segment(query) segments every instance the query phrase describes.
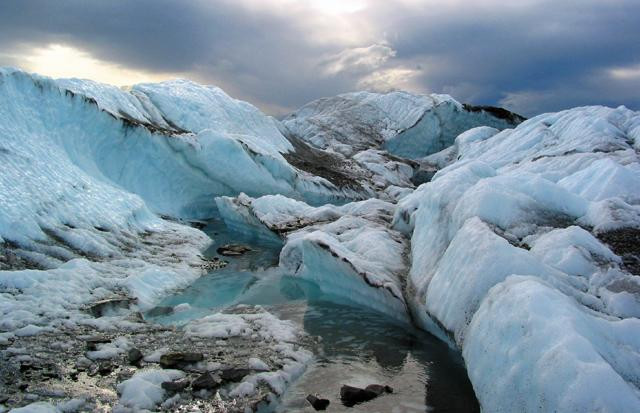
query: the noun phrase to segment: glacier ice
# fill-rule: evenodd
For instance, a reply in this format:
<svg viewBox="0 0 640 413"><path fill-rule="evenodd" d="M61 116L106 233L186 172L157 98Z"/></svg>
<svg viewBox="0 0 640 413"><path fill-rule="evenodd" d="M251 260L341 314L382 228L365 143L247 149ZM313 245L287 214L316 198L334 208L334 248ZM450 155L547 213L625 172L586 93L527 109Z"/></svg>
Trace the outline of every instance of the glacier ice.
<svg viewBox="0 0 640 413"><path fill-rule="evenodd" d="M424 159L440 168L431 181L399 200L393 227L411 236L411 264L408 285L416 293L410 298L415 317L425 327L462 350L469 374L483 411L637 411L640 402L638 382L640 348L637 317L640 304L637 276L624 270L625 264L599 237L618 228L639 228L637 174L639 159L636 151L640 114L624 108L586 107L537 116L510 130L497 131L484 127L472 129L458 136L451 148Z"/></svg>
<svg viewBox="0 0 640 413"><path fill-rule="evenodd" d="M400 91L388 93L354 92L317 100L309 103L285 118L283 122L288 132L320 148L327 149L350 156L367 149L376 148L384 148L393 154L407 158L420 158L439 151L451 145L457 135L471 128L483 125L497 127L501 129L515 126L524 119L518 115L506 112L495 111L496 108L470 106L461 104L448 95L418 95Z"/></svg>
<svg viewBox="0 0 640 413"><path fill-rule="evenodd" d="M138 309L149 308L170 290L186 286L202 273L203 260L200 253L210 241L206 235L195 229L159 218L158 213L180 218L209 217L215 210L214 196L244 191L257 194L282 193L312 201L337 200L356 194L351 190L339 188L327 181L295 169L281 155L294 148L279 131L277 121L262 114L251 105L231 98L219 89L178 80L155 85L137 85L127 92L115 87L77 79L55 80L10 69L0 69L0 195L0 249L2 257L0 279L3 290L20 294L4 294L1 300L2 328L15 329L31 324L55 322L67 311L78 310L73 320L87 319L88 315L80 311L92 302L125 292L136 300Z"/></svg>
<svg viewBox="0 0 640 413"><path fill-rule="evenodd" d="M0 344L75 324L113 330L133 324L118 316L92 317L90 304L114 298L127 301L130 311L149 309L170 291L185 287L205 272L202 252L212 241L202 232L179 221L220 214L229 227L281 245L280 268L315 283L327 296L375 309L405 322L412 320L461 350L477 397L484 411L640 411L640 287L632 241L640 229L640 114L626 108L582 107L527 119L493 108L463 105L448 96L357 92L311 102L280 122L218 89L182 80L120 88L76 79L55 80L10 69L0 70ZM184 330L194 337L221 338L256 334L275 342L288 362L281 371L253 373L231 391L238 396L250 395L261 382L280 395L312 356L286 344L297 334L290 325L268 313L254 314L215 314L190 322ZM165 396L154 371L121 383L121 403L131 408L154 408ZM124 352L126 341L96 350L95 357ZM22 411L55 411L59 406L37 403ZM144 397L132 396L133 389L144 389Z"/></svg>
<svg viewBox="0 0 640 413"><path fill-rule="evenodd" d="M156 408L156 406L166 399L166 391L160 386L164 382L176 380L184 377L184 373L178 370L162 369L150 369L137 372L134 376L129 379L124 381L117 386L118 393L120 394L119 401L119 405L115 409L129 408L134 410L150 410Z"/></svg>
<svg viewBox="0 0 640 413"><path fill-rule="evenodd" d="M395 208L390 202L374 199L350 203L341 206L327 205L316 207L278 195L266 196L254 199L242 193L238 198L221 197L216 199L221 215L228 225L253 229L254 233L271 234L272 238L277 234L284 238L284 245L280 254L280 266L287 273L314 282L328 297L357 304L377 310L404 322L408 321L403 289L406 264L404 256L408 247L401 234L389 228L388 224Z"/></svg>

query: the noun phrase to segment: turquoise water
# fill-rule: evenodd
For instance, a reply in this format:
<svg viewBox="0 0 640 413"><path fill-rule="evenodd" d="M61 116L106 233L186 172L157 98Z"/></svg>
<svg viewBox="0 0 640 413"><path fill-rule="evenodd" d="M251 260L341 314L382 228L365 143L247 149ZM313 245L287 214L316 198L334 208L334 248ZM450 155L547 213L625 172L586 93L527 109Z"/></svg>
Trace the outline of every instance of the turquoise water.
<svg viewBox="0 0 640 413"><path fill-rule="evenodd" d="M315 285L281 272L277 266L280 245L261 242L228 230L221 221L212 220L204 230L216 241L205 255L216 256L217 247L229 243L240 243L250 246L253 250L240 257L220 257L229 262L228 266L200 278L186 289L166 298L159 306L173 307L185 303L190 304L186 310L171 314L149 318L160 323L178 325L237 304L261 305L281 318L295 321L309 334L320 338L318 347L313 349L316 357L303 376L291 386L276 409L283 412L296 411L314 411L305 400L306 394L317 393L332 401L328 411L407 412L441 411L446 412L473 412L479 410L460 355L433 336L371 310L355 307L322 294ZM343 407L338 399L341 385L365 386L372 383L388 384L394 388L394 392L353 408Z"/></svg>

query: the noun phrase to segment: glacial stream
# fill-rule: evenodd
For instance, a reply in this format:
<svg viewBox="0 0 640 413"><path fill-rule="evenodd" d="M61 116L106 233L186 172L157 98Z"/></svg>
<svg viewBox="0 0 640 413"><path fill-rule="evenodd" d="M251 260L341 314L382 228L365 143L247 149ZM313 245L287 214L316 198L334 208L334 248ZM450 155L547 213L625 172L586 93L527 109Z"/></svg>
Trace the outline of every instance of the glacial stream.
<svg viewBox="0 0 640 413"><path fill-rule="evenodd" d="M169 314L147 315L148 319L163 324L181 325L189 321L238 304L260 305L280 318L291 320L301 326L308 334L319 338L318 346L312 349L315 356L305 373L295 381L275 408L276 412L303 411L314 411L305 399L307 395L316 393L331 401L328 411L337 412L341 411L394 412L471 412L480 411L460 355L433 336L371 310L335 301L324 295L313 284L283 273L277 266L281 246L257 242L227 229L222 221L212 219L204 230L215 240L205 255L217 257L216 248L227 243L240 243L251 247L252 251L238 257L219 257L229 262L229 266L203 276L186 289L166 298L157 308L171 307L187 303L184 310ZM351 408L343 406L340 401L340 387L344 384L363 387L372 383L391 385L395 392Z"/></svg>

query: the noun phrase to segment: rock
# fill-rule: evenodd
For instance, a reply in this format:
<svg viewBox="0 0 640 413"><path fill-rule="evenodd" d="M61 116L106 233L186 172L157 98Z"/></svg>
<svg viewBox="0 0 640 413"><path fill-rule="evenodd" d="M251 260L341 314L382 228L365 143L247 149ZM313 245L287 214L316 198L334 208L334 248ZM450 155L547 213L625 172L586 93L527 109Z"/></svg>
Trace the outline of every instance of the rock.
<svg viewBox="0 0 640 413"><path fill-rule="evenodd" d="M55 367L52 369L43 370L41 374L42 374L42 377L50 379L57 379L61 378L61 374L55 368Z"/></svg>
<svg viewBox="0 0 640 413"><path fill-rule="evenodd" d="M306 399L316 411L325 410L329 406L330 402L328 399L322 399L310 394L306 398Z"/></svg>
<svg viewBox="0 0 640 413"><path fill-rule="evenodd" d="M242 380L245 376L251 373L251 369L237 368L229 368L222 371L221 376L221 380L229 382L238 382Z"/></svg>
<svg viewBox="0 0 640 413"><path fill-rule="evenodd" d="M102 376L106 376L110 374L113 370L114 369L114 365L109 362L103 362L98 365L98 373Z"/></svg>
<svg viewBox="0 0 640 413"><path fill-rule="evenodd" d="M137 301L128 297L114 297L112 298L106 299L98 301L90 305L87 311L97 318L107 315L120 312L124 310L128 310L131 303Z"/></svg>
<svg viewBox="0 0 640 413"><path fill-rule="evenodd" d="M414 172L413 176L410 180L416 187L426 182L430 182L433 177L437 171L435 168L431 169L423 169L421 168Z"/></svg>
<svg viewBox="0 0 640 413"><path fill-rule="evenodd" d="M111 342L111 339L107 337L101 336L94 336L85 340L86 344L86 349L89 351L96 351L97 349L97 345Z"/></svg>
<svg viewBox="0 0 640 413"><path fill-rule="evenodd" d="M157 306L148 311L146 314L147 317L155 317L168 315L173 313L174 311L172 307L164 306Z"/></svg>
<svg viewBox="0 0 640 413"><path fill-rule="evenodd" d="M220 386L221 381L208 372L206 372L193 381L191 385L194 391L205 390L213 390Z"/></svg>
<svg viewBox="0 0 640 413"><path fill-rule="evenodd" d="M77 359L75 366L78 371L86 371L93 363L92 361L87 358L83 356L82 356Z"/></svg>
<svg viewBox="0 0 640 413"><path fill-rule="evenodd" d="M138 311L134 311L136 312L133 312L128 316L126 318L127 321L130 321L136 323L143 323L144 321L144 317L142 313Z"/></svg>
<svg viewBox="0 0 640 413"><path fill-rule="evenodd" d="M90 377L92 377L98 374L99 368L100 367L96 364L92 364L87 370L87 375Z"/></svg>
<svg viewBox="0 0 640 413"><path fill-rule="evenodd" d="M37 370L41 369L41 366L38 365L33 363L32 361L22 361L20 364L20 370L21 372L25 372L31 370Z"/></svg>
<svg viewBox="0 0 640 413"><path fill-rule="evenodd" d="M207 222L205 221L192 220L192 221L187 222L193 227L201 230L207 226Z"/></svg>
<svg viewBox="0 0 640 413"><path fill-rule="evenodd" d="M203 353L183 352L166 353L160 357L160 363L161 367L166 368L183 368L187 365L196 363L204 359Z"/></svg>
<svg viewBox="0 0 640 413"><path fill-rule="evenodd" d="M138 366L143 358L143 354L140 350L136 348L133 348L128 351L127 358L130 365L133 365Z"/></svg>
<svg viewBox="0 0 640 413"><path fill-rule="evenodd" d="M389 386L385 385L374 384L370 384L364 389L370 391L371 391L375 393L379 396L383 394L384 393L393 393L393 389Z"/></svg>
<svg viewBox="0 0 640 413"><path fill-rule="evenodd" d="M218 253L224 256L239 256L251 250L249 247L243 245L237 244L227 244L222 246L217 249L217 253Z"/></svg>
<svg viewBox="0 0 640 413"><path fill-rule="evenodd" d="M217 257L215 257L211 259L204 259L200 267L204 270L209 271L220 269L225 267L229 263L226 261L221 260Z"/></svg>
<svg viewBox="0 0 640 413"><path fill-rule="evenodd" d="M354 406L356 404L368 401L373 399L379 396L375 392L368 390L355 387L347 385L343 385L340 392L340 396L342 401L345 406L350 407Z"/></svg>
<svg viewBox="0 0 640 413"><path fill-rule="evenodd" d="M189 380L187 379L181 379L183 380L169 381L161 383L161 386L164 390L175 393L180 392L187 388L189 385Z"/></svg>

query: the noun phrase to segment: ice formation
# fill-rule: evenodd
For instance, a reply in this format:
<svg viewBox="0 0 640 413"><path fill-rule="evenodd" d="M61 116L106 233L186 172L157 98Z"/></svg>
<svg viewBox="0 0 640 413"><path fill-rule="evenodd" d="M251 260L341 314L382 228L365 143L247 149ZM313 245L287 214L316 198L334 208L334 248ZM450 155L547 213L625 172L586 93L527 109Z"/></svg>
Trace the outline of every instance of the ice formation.
<svg viewBox="0 0 640 413"><path fill-rule="evenodd" d="M393 92L384 94L368 92L355 92L317 100L307 104L282 121L288 132L320 148L327 149L350 156L360 151L372 148L383 147L393 154L407 158L419 158L439 151L451 145L457 135L475 126L486 125L501 128L511 127L523 120L520 116L497 108L469 106L461 104L448 95L417 95L404 92Z"/></svg>
<svg viewBox="0 0 640 413"><path fill-rule="evenodd" d="M0 177L0 250L2 254L0 269L7 269L0 280L3 290L10 292L1 298L2 328L13 329L36 323L57 322L62 314L94 301L125 293L138 301L139 308L146 309L167 291L187 285L202 273L200 252L210 240L200 231L157 218L159 213L179 218L209 217L215 209L213 196L244 191L251 194L280 193L313 201L339 199L352 190L340 189L324 179L299 171L287 163L282 154L293 149L274 121L249 104L232 99L217 88L200 86L186 80L135 86L129 91L84 80L55 80L10 69L0 69L0 159L2 166ZM81 311L74 318L83 318Z"/></svg>
<svg viewBox="0 0 640 413"><path fill-rule="evenodd" d="M411 235L411 264L409 284L416 293L412 298L414 313L424 326L461 348L477 396L485 411L630 411L639 410L640 338L640 291L638 277L601 239L610 231L640 228L640 209L637 202L640 135L640 114L624 108L586 107L537 116L512 130L473 129L460 135L446 152L427 159L444 167L428 182L400 201L394 219L394 227Z"/></svg>
<svg viewBox="0 0 640 413"><path fill-rule="evenodd" d="M133 324L120 316L152 307L169 291L186 286L203 273L207 263L200 253L211 241L205 234L179 221L221 215L228 226L282 245L280 268L314 283L328 296L373 308L403 321L412 320L461 350L477 397L484 411L640 411L640 268L636 241L640 225L640 114L625 108L585 107L541 115L529 120L496 108L465 106L444 95L352 93L311 102L280 123L217 89L183 81L138 85L126 90L81 80L54 80L9 69L0 72L0 346L74 324L112 330ZM288 324L267 313L254 314L213 314L186 325L185 334L200 338L261 337L282 349L282 370L255 372L232 389L233 396L246 397L264 383L280 395L311 355L297 350L289 342L296 333ZM165 398L158 371L143 371L120 385L122 408L153 408ZM122 341L94 350L95 360L125 352L129 343ZM64 411L65 406L37 402L21 411ZM250 367L262 371L267 363L254 356ZM142 397L129 389L144 389Z"/></svg>
<svg viewBox="0 0 640 413"><path fill-rule="evenodd" d="M120 395L119 404L116 409L130 408L134 411L149 410L153 409L167 398L166 391L160 386L164 382L176 380L184 377L184 373L178 370L162 369L146 369L138 372L131 378L119 384L117 388Z"/></svg>
<svg viewBox="0 0 640 413"><path fill-rule="evenodd" d="M376 309L404 322L408 321L406 305L403 292L404 280L403 274L406 268L405 255L408 245L400 233L391 229L389 225L395 206L391 203L376 199L350 203L340 206L326 205L318 208L279 195L267 196L255 199L242 194L238 198L221 197L216 199L220 212L227 225L251 229L258 234L279 234L285 238L280 257L280 265L286 272L313 282L329 297Z"/></svg>

